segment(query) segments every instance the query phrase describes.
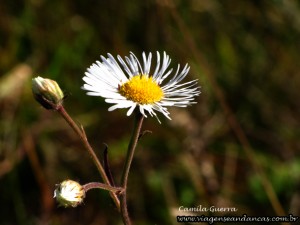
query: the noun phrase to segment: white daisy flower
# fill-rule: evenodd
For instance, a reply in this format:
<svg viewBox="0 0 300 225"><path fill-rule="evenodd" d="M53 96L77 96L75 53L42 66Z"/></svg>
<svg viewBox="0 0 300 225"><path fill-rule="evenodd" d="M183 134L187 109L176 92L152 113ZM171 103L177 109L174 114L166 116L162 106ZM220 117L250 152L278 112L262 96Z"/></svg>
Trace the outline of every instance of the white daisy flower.
<svg viewBox="0 0 300 225"><path fill-rule="evenodd" d="M186 64L180 73L180 66L179 64L175 73L171 76L173 69L168 69L171 61L170 57L164 52L162 62L159 52L157 52L157 60L154 72L150 72L152 55L150 52L148 56L144 53L142 55L144 62L140 63L137 57L130 51L130 56L123 59L118 55L116 60L110 53L107 58L101 56L102 62L98 61L88 68L83 79L85 83L81 89L88 90L87 95L104 97L106 102L114 105L109 108L109 112L119 108L130 108L127 112L127 116L131 115L134 109L138 107L141 113L147 118L147 113L152 116L154 115L158 119L155 111L159 112L171 120L167 107L172 106L181 107L185 107L191 104L195 104L194 98L200 94L200 91L196 80L180 83L186 76L190 67Z"/></svg>

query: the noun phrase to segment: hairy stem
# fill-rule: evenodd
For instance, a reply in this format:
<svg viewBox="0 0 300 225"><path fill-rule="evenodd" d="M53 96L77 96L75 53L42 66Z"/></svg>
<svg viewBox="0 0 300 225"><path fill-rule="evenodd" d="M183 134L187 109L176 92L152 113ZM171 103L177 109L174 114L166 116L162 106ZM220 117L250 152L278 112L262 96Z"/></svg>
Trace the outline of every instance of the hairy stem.
<svg viewBox="0 0 300 225"><path fill-rule="evenodd" d="M121 187L123 188L123 192L120 199L121 205L121 211L123 222L126 225L130 225L131 221L128 214L127 203L127 189L128 177L131 165L135 151L139 137L140 137L140 133L143 121L143 116L140 112L136 111L135 122L133 131L131 139L129 144L128 147L126 159L121 180Z"/></svg>
<svg viewBox="0 0 300 225"><path fill-rule="evenodd" d="M57 112L62 116L80 138L85 148L89 154L97 168L103 180L106 185L111 186L111 184L97 156L88 141L84 131L82 127L80 129L79 127L73 120L69 115L62 105L60 105L60 106L56 108ZM109 192L112 198L113 199L118 210L120 210L120 202L118 196L113 192Z"/></svg>
<svg viewBox="0 0 300 225"><path fill-rule="evenodd" d="M101 189L109 191L116 193L122 193L123 189L124 188L118 187L114 187L103 183L97 182L91 182L89 183L88 183L84 185L83 186L83 187L85 191L86 192L90 190L91 189Z"/></svg>

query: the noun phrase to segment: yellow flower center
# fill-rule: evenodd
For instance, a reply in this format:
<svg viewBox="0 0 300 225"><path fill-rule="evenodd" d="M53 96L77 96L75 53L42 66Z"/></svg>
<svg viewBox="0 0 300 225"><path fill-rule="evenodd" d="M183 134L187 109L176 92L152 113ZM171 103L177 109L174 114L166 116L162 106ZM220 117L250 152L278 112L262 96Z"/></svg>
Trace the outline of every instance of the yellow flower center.
<svg viewBox="0 0 300 225"><path fill-rule="evenodd" d="M154 81L152 77L148 77L147 75L137 75L133 77L128 81L120 85L119 90L120 94L128 99L140 104L151 104L160 100L161 100L164 94L162 90L158 84Z"/></svg>

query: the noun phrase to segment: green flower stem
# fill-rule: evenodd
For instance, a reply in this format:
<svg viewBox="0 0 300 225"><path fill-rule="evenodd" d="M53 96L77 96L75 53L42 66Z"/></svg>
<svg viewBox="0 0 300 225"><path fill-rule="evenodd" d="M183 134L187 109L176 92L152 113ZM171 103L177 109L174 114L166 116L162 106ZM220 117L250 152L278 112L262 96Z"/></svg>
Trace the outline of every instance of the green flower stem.
<svg viewBox="0 0 300 225"><path fill-rule="evenodd" d="M56 107L56 111L61 115L72 128L79 137L89 154L97 168L105 184L112 187L108 178L97 156L88 141L84 131L82 127L81 130L79 127L73 120L69 115L62 105L59 105L59 107ZM115 204L119 211L120 211L120 202L118 197L115 192L110 192L110 194L115 203Z"/></svg>
<svg viewBox="0 0 300 225"><path fill-rule="evenodd" d="M127 189L128 177L131 165L139 137L144 117L140 112L136 111L135 121L134 128L130 142L128 146L127 154L125 163L121 180L121 185L123 189L123 193L120 197L121 207L121 211L123 222L126 225L130 225L131 223L128 213L127 204L127 196L126 198Z"/></svg>

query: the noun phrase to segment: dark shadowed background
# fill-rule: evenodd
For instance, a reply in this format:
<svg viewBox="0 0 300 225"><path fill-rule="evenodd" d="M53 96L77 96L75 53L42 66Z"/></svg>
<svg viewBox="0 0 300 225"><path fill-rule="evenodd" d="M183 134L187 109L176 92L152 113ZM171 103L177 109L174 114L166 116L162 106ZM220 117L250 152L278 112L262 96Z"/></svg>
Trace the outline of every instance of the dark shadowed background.
<svg viewBox="0 0 300 225"><path fill-rule="evenodd" d="M167 52L172 60L171 66L189 64L191 69L187 79L198 79L202 93L197 99L198 104L185 108L170 108L172 120L168 120L159 114L162 124L149 116L142 127L153 132L141 138L133 163L129 180L129 211L134 224L144 225L157 224L177 224L175 216L190 214L178 211L178 207L235 207L239 211L230 213L213 213L197 212L193 215L239 215L246 214L254 216L300 215L300 48L300 6L298 1L290 0L251 1L215 0L147 0L143 1L93 0L26 0L1 0L0 5L0 200L0 224L7 225L51 224L56 225L99 224L104 225L123 224L107 192L96 190L89 191L83 205L76 208L58 208L52 197L56 184L66 179L71 179L84 183L101 180L94 165L74 133L57 113L45 110L33 99L31 91L31 79L36 76L43 76L57 81L67 96L64 105L74 120L83 125L90 142L101 158L105 142L109 147L109 160L116 182L119 183L133 118L127 117L125 110L107 111L109 105L101 98L87 96L81 88L83 74L90 65L108 53L124 56L132 51L141 59L142 52ZM153 67L156 61L154 56Z"/></svg>

